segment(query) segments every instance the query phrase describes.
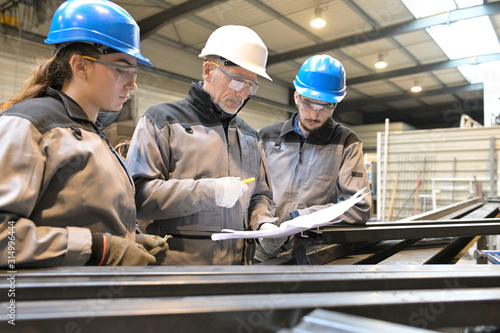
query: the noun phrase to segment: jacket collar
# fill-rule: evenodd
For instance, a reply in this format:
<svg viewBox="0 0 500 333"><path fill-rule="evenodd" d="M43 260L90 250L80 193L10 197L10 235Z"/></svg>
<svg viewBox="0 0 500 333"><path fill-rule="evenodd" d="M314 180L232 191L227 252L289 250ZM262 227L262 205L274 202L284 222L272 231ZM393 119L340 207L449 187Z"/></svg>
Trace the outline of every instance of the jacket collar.
<svg viewBox="0 0 500 333"><path fill-rule="evenodd" d="M308 137L306 141L311 143L320 141L321 142L329 142L333 135L335 127L338 125L330 116L325 124L316 131L312 132ZM298 112L295 112L284 124L281 131L280 136L285 136L287 133L292 132L299 136L299 134L295 132L293 124L295 117L298 117Z"/></svg>
<svg viewBox="0 0 500 333"><path fill-rule="evenodd" d="M203 89L203 80L197 83L193 83L192 82L187 100L198 108L208 110L221 118L231 119L235 117L241 110L246 104L249 100L249 98L246 99L242 105L235 114L230 114L223 111L213 102L209 93Z"/></svg>
<svg viewBox="0 0 500 333"><path fill-rule="evenodd" d="M55 98L59 100L64 104L66 111L71 118L87 122L91 122L87 115L81 107L70 97L64 93L58 90L52 88L48 88L46 94L51 97ZM95 125L101 130L108 126L112 123L118 118L122 111L117 111L115 112L99 112L98 115L97 120Z"/></svg>

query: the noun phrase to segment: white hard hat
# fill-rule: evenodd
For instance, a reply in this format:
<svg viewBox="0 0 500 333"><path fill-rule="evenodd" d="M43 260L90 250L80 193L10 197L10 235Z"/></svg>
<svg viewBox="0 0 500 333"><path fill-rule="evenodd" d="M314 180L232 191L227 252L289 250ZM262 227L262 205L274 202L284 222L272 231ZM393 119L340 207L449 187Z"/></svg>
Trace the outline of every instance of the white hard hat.
<svg viewBox="0 0 500 333"><path fill-rule="evenodd" d="M265 69L268 55L268 50L260 37L254 31L247 27L236 25L226 25L215 30L208 39L205 46L198 57L205 59L209 55L216 55L224 58L234 63L239 66L264 77L272 81Z"/></svg>

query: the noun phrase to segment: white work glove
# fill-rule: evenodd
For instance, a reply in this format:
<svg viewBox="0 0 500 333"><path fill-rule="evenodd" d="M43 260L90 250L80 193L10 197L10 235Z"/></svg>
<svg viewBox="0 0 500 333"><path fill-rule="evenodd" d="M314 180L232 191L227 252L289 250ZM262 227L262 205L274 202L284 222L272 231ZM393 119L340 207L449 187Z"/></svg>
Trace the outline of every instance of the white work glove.
<svg viewBox="0 0 500 333"><path fill-rule="evenodd" d="M215 178L215 199L217 206L228 208L232 208L236 203L239 198L248 190L248 186L237 178L233 177L225 177L221 178Z"/></svg>
<svg viewBox="0 0 500 333"><path fill-rule="evenodd" d="M260 245L266 253L271 254L276 251L286 242L288 238L284 237L285 238L259 238ZM276 225L272 223L263 223L260 228L260 230L275 230L280 228Z"/></svg>

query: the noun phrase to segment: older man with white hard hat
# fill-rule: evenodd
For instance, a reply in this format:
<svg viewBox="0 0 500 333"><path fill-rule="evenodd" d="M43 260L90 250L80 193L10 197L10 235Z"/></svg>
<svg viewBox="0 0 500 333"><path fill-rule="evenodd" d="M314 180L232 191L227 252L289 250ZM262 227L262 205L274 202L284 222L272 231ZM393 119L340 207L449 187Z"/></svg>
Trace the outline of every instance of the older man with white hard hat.
<svg viewBox="0 0 500 333"><path fill-rule="evenodd" d="M129 150L126 162L133 176L137 191L136 200L139 218L152 221L144 228L150 233L162 236L173 235L166 265L218 265L251 264L255 249L255 241L238 239L215 242L210 239L211 234L225 229L242 230L255 230L273 225L274 218L271 212L271 190L265 158L257 137L257 132L237 115L248 100L259 89L258 76L271 80L265 69L268 51L260 37L252 30L243 26L228 25L215 30L208 39L199 57L204 59L203 68L203 81L192 84L188 96L184 100L155 106L146 112L137 125ZM256 180L249 182L242 181L252 178Z"/></svg>

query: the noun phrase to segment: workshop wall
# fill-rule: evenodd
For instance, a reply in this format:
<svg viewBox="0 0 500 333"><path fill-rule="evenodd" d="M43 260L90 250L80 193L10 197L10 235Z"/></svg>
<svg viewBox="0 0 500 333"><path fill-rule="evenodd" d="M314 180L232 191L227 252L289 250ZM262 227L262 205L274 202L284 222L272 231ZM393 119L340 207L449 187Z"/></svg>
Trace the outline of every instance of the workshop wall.
<svg viewBox="0 0 500 333"><path fill-rule="evenodd" d="M475 128L457 128L395 132L390 132L388 137L387 160L385 156L385 134L379 131L377 143L377 187L378 191L377 210L377 219L382 221L397 220L433 209L443 207L453 203L465 200L481 192L488 196L498 196L500 192L498 155L500 151L500 126Z"/></svg>
<svg viewBox="0 0 500 333"><path fill-rule="evenodd" d="M51 57L52 46L26 41L21 41L9 36L1 36L0 41L0 101L10 98L21 86L27 78L37 59ZM137 80L138 89L130 94L135 97L133 116L134 124L152 105L184 99L190 87L190 80L180 80L161 73L152 73L142 70L139 74ZM270 98L276 105L265 103L258 100L251 100L241 112L240 116L252 126L257 129L279 121L286 120L289 116L288 110L278 106L282 102L287 103L287 97L278 97L288 95L283 87L279 92L277 85L268 84L265 79L261 79L262 86L256 96L263 98ZM156 64L167 69L175 65L178 72L186 73L186 78L201 79L202 60L194 56L187 56L178 50L170 49L158 49L154 52L147 50L155 48L154 40L144 44L144 53ZM116 133L120 136L125 133ZM163 58L159 57L163 54Z"/></svg>

